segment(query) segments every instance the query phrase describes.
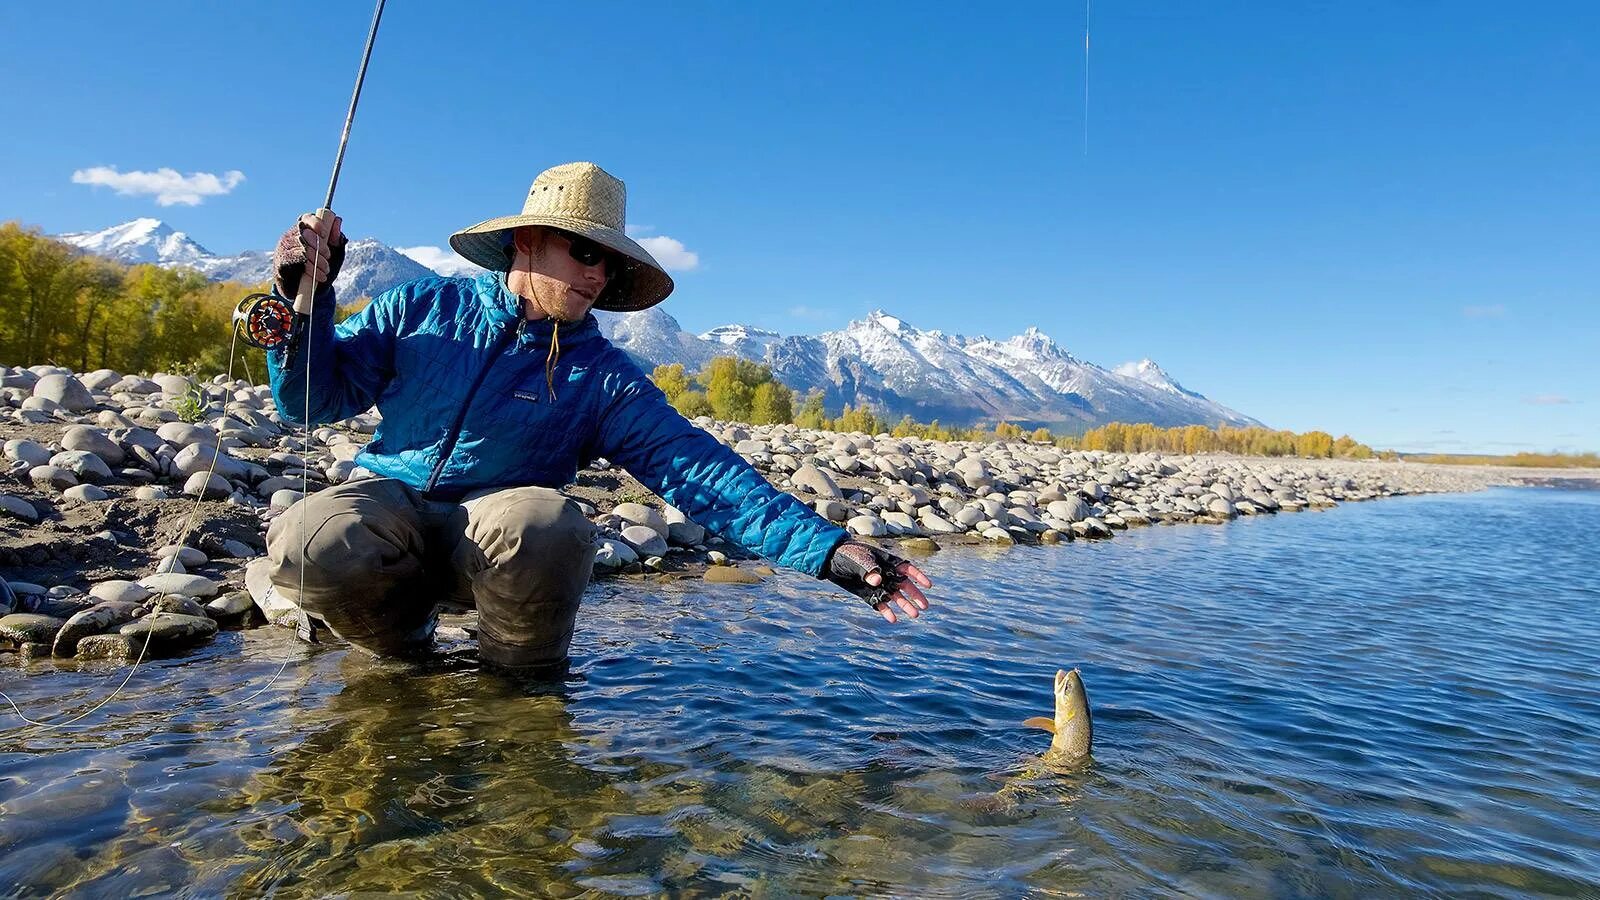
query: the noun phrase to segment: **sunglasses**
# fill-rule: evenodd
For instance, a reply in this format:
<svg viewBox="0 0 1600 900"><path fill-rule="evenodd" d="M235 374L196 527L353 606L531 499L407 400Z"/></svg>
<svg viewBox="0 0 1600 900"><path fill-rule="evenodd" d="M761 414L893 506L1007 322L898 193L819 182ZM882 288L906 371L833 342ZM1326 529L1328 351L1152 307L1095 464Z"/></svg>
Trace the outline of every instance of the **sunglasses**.
<svg viewBox="0 0 1600 900"><path fill-rule="evenodd" d="M603 264L608 276L615 276L621 270L621 262L617 255L608 248L586 237L560 230L554 232L569 241L568 255L575 261L585 266L591 266Z"/></svg>

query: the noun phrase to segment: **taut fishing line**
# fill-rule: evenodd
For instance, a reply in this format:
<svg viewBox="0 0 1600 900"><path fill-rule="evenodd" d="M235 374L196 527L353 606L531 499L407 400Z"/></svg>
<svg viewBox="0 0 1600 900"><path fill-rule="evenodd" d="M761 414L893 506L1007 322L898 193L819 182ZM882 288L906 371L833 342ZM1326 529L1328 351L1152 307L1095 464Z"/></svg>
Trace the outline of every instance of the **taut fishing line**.
<svg viewBox="0 0 1600 900"><path fill-rule="evenodd" d="M280 298L267 294L251 294L239 302L233 316L227 374L228 383L233 383L237 344L242 333L247 345L267 351L290 339L296 310L311 315L311 304L321 272L319 254L308 252L307 271L302 277L293 310ZM325 201L318 214L324 218L332 215L331 209L345 151L385 0L377 1L336 155ZM88 717L121 695L146 657L155 632L153 627L145 629L145 640L123 679L107 696L89 708L58 722L31 719L3 690L0 695L18 717L31 726L47 729L65 728ZM186 546L222 452L222 435L219 427L205 485L198 491L184 527L176 541L178 547ZM311 443L310 405L311 384L310 351L304 353L304 397L303 420L307 433L300 449L307 454ZM304 596L307 538L308 504L303 502L299 533L301 539L298 596ZM244 698L224 704L223 709L250 701L272 687L286 670L291 658L286 655L268 682ZM309 499L309 468L301 458L302 501ZM148 617L152 624L164 612L153 609ZM318 232L323 248L328 250L326 236Z"/></svg>

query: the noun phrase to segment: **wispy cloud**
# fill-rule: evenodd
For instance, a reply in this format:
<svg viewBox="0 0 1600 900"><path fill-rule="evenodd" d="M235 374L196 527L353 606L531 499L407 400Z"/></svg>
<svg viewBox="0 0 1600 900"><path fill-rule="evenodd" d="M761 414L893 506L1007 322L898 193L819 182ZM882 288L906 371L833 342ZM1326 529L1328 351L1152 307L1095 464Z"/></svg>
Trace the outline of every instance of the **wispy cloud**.
<svg viewBox="0 0 1600 900"><path fill-rule="evenodd" d="M396 248L397 251L439 274L447 276L474 275L480 274L485 270L462 257L453 251L433 246L417 246L408 248Z"/></svg>
<svg viewBox="0 0 1600 900"><path fill-rule="evenodd" d="M1462 308L1462 315L1468 318L1500 318L1505 316L1507 310L1503 304L1492 304L1490 305L1469 305Z"/></svg>
<svg viewBox="0 0 1600 900"><path fill-rule="evenodd" d="M687 249L682 242L668 236L662 235L635 239L668 271L691 271L699 267L699 254Z"/></svg>
<svg viewBox="0 0 1600 900"><path fill-rule="evenodd" d="M246 180L242 171L231 170L219 175L203 172L194 172L184 176L172 168L161 168L152 172L137 171L119 172L115 166L97 166L73 171L72 183L113 188L118 194L128 196L153 196L159 206L185 205L194 206L200 204L206 197L226 195Z"/></svg>
<svg viewBox="0 0 1600 900"><path fill-rule="evenodd" d="M787 309L788 316L801 319L819 320L829 318L833 315L831 311L798 304Z"/></svg>
<svg viewBox="0 0 1600 900"><path fill-rule="evenodd" d="M1540 394L1526 398L1525 402L1531 405L1541 406L1560 405L1572 404L1574 401L1567 397L1557 394Z"/></svg>

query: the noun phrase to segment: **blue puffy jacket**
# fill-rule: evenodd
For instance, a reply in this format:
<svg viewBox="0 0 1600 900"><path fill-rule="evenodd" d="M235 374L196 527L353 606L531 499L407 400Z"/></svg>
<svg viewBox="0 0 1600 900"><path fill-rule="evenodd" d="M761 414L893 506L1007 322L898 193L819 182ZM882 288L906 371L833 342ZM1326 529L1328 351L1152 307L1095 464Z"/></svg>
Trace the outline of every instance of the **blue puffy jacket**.
<svg viewBox="0 0 1600 900"><path fill-rule="evenodd" d="M310 321L300 317L294 339L267 354L272 388L281 416L299 422L306 415L304 356L309 350L311 366L310 422L333 422L378 406L382 424L354 462L379 475L398 478L432 499L455 500L475 490L526 485L562 487L596 456L612 460L696 522L758 554L812 575L819 575L831 550L848 536L793 497L774 488L742 458L679 415L640 369L600 333L594 316L560 326L553 378L547 383L546 365L554 323L521 319L519 299L505 288L503 276L491 273L475 278L424 278L395 287L337 326L332 323L333 291L322 291Z"/></svg>

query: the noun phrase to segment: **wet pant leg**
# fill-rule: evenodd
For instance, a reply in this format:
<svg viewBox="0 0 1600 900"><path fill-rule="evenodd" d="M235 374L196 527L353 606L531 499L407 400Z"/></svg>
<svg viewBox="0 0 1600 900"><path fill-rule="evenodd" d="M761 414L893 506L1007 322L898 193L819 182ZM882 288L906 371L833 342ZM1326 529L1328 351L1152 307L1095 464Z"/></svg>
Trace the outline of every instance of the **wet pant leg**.
<svg viewBox="0 0 1600 900"><path fill-rule="evenodd" d="M398 479L376 478L346 483L312 494L285 510L270 526L267 537L272 582L276 589L352 644L378 654L404 653L428 645L436 618L434 596L424 575L425 542L418 494Z"/></svg>
<svg viewBox="0 0 1600 900"><path fill-rule="evenodd" d="M596 549L596 529L573 502L554 490L536 486L500 490L467 499L461 504L466 513L464 533L456 546L452 561L457 577L457 595L468 595L478 610L480 658L491 664L509 668L545 667L565 660L582 594L591 576Z"/></svg>

